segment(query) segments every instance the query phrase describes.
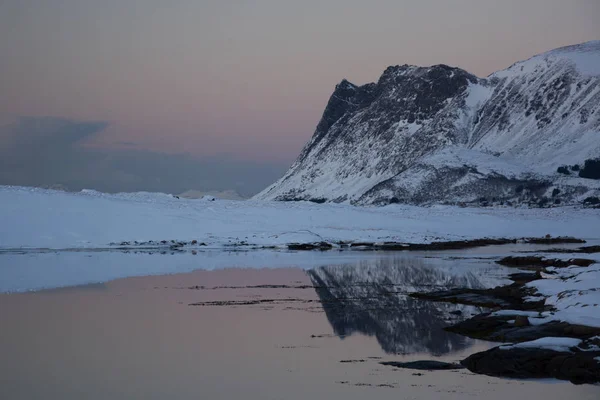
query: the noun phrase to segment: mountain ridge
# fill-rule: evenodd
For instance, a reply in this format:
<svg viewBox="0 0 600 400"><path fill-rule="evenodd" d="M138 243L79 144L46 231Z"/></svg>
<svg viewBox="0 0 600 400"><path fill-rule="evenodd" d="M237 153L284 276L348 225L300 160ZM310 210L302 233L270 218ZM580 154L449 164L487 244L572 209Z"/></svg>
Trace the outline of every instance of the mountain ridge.
<svg viewBox="0 0 600 400"><path fill-rule="evenodd" d="M279 180L255 197L264 200L303 200L345 202L360 205L402 202L413 204L447 203L451 204L496 203L541 205L577 203L600 195L600 181L577 177L577 169L587 168L586 162L600 157L600 40L556 49L537 55L481 79L462 69L441 64L428 67L401 65L387 67L377 82L357 86L344 79L335 87L315 132L287 173ZM570 166L561 174L557 172L562 166Z"/></svg>

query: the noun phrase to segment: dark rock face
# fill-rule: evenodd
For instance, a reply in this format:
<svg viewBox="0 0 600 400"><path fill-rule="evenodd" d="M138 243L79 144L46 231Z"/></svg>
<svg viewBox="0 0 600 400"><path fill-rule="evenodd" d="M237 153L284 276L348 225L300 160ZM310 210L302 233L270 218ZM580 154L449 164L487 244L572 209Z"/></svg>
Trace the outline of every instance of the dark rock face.
<svg viewBox="0 0 600 400"><path fill-rule="evenodd" d="M600 190L576 176L592 177L598 175L596 157L600 150L600 140L583 145L581 141L590 132L600 131L600 76L585 76L579 72L573 60L583 53L600 53L600 41L542 54L482 80L464 70L443 65L423 67L405 65L388 67L377 82L359 86L344 80L337 85L312 137L286 175L256 198L282 201L319 199L334 202L349 202L355 204L430 203L463 204L476 206L525 204L534 207L544 207L575 203L580 196L592 190ZM560 159L557 148L574 159ZM581 171L566 165L585 165Z"/></svg>
<svg viewBox="0 0 600 400"><path fill-rule="evenodd" d="M474 354L463 360L461 364L473 372L492 376L523 379L540 378L553 378L570 381L576 384L595 383L600 382L600 363L595 358L600 356L600 351L581 352L583 351L565 352L546 349L524 348L513 348L507 349L496 348L483 352Z"/></svg>
<svg viewBox="0 0 600 400"><path fill-rule="evenodd" d="M529 269L539 271L546 267L565 268L572 265L586 267L595 263L595 260L577 258L568 260L552 259L547 259L543 257L535 256L519 256L521 257L508 256L496 262L499 264L510 267L517 267L523 269Z"/></svg>
<svg viewBox="0 0 600 400"><path fill-rule="evenodd" d="M584 167L580 170L579 175L581 178L596 179L596 180L600 179L600 158L596 159L589 159L585 161Z"/></svg>

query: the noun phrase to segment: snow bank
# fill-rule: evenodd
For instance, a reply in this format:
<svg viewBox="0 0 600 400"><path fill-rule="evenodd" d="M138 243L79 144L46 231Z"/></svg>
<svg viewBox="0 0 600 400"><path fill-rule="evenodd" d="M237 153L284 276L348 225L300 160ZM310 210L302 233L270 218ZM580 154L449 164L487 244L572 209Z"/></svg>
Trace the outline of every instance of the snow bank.
<svg viewBox="0 0 600 400"><path fill-rule="evenodd" d="M542 318L530 321L533 325L556 320L563 321L573 324L600 327L600 264L594 264L589 267L572 267L564 269L553 269L557 272L553 279L543 279L530 282L527 286L537 289L538 293L546 298L546 304L554 307L556 311L542 313Z"/></svg>
<svg viewBox="0 0 600 400"><path fill-rule="evenodd" d="M500 346L500 349L505 350L519 348L531 349L535 348L552 350L560 352L566 352L570 351L570 348L575 347L581 344L582 340L578 339L562 337L546 337L532 341L509 345Z"/></svg>
<svg viewBox="0 0 600 400"><path fill-rule="evenodd" d="M357 207L339 204L317 204L306 202L274 202L217 200L211 201L180 199L164 194L140 193L111 195L92 191L70 193L32 188L0 186L0 248L90 248L107 246L110 242L161 240L197 240L213 247L222 247L235 242L244 241L254 245L282 245L292 242L323 241L391 241L417 243L436 241L497 237L557 236L566 235L588 238L599 238L600 214L595 210L568 208L540 209L486 208L462 208L447 206L421 207L402 205L392 205L384 207Z"/></svg>

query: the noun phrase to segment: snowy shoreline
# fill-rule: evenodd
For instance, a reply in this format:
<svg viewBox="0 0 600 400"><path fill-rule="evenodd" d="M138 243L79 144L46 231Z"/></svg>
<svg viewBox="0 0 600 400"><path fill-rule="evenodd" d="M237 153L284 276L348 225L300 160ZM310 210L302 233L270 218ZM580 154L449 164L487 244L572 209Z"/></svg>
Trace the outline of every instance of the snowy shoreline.
<svg viewBox="0 0 600 400"><path fill-rule="evenodd" d="M0 249L36 248L41 249L88 249L109 247L111 243L161 241L179 241L203 243L212 249L226 249L233 244L245 243L255 247L285 246L291 243L388 242L419 244L446 241L458 241L485 238L512 238L557 236L570 236L590 240L600 240L600 214L597 210L572 207L539 209L519 208L463 208L451 206L422 207L403 205L391 205L383 207L357 207L345 204L316 204L308 202L269 202L265 201L195 200L177 198L166 194L149 193L107 194L88 190L76 193L22 187L0 186Z"/></svg>

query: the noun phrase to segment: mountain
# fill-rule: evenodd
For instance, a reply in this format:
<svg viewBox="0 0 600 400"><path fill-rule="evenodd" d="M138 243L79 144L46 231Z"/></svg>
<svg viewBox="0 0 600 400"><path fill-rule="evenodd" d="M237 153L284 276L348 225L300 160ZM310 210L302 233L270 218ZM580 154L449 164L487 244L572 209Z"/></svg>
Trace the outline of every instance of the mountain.
<svg viewBox="0 0 600 400"><path fill-rule="evenodd" d="M388 67L377 82L359 86L344 80L336 86L313 136L294 163L282 178L256 196L257 200L299 200L346 202L357 204L386 204L398 202L416 204L444 203L453 204L525 204L536 205L593 202L600 194L600 40L558 49L539 55L482 79L461 69L442 65L423 67L405 65Z"/></svg>

